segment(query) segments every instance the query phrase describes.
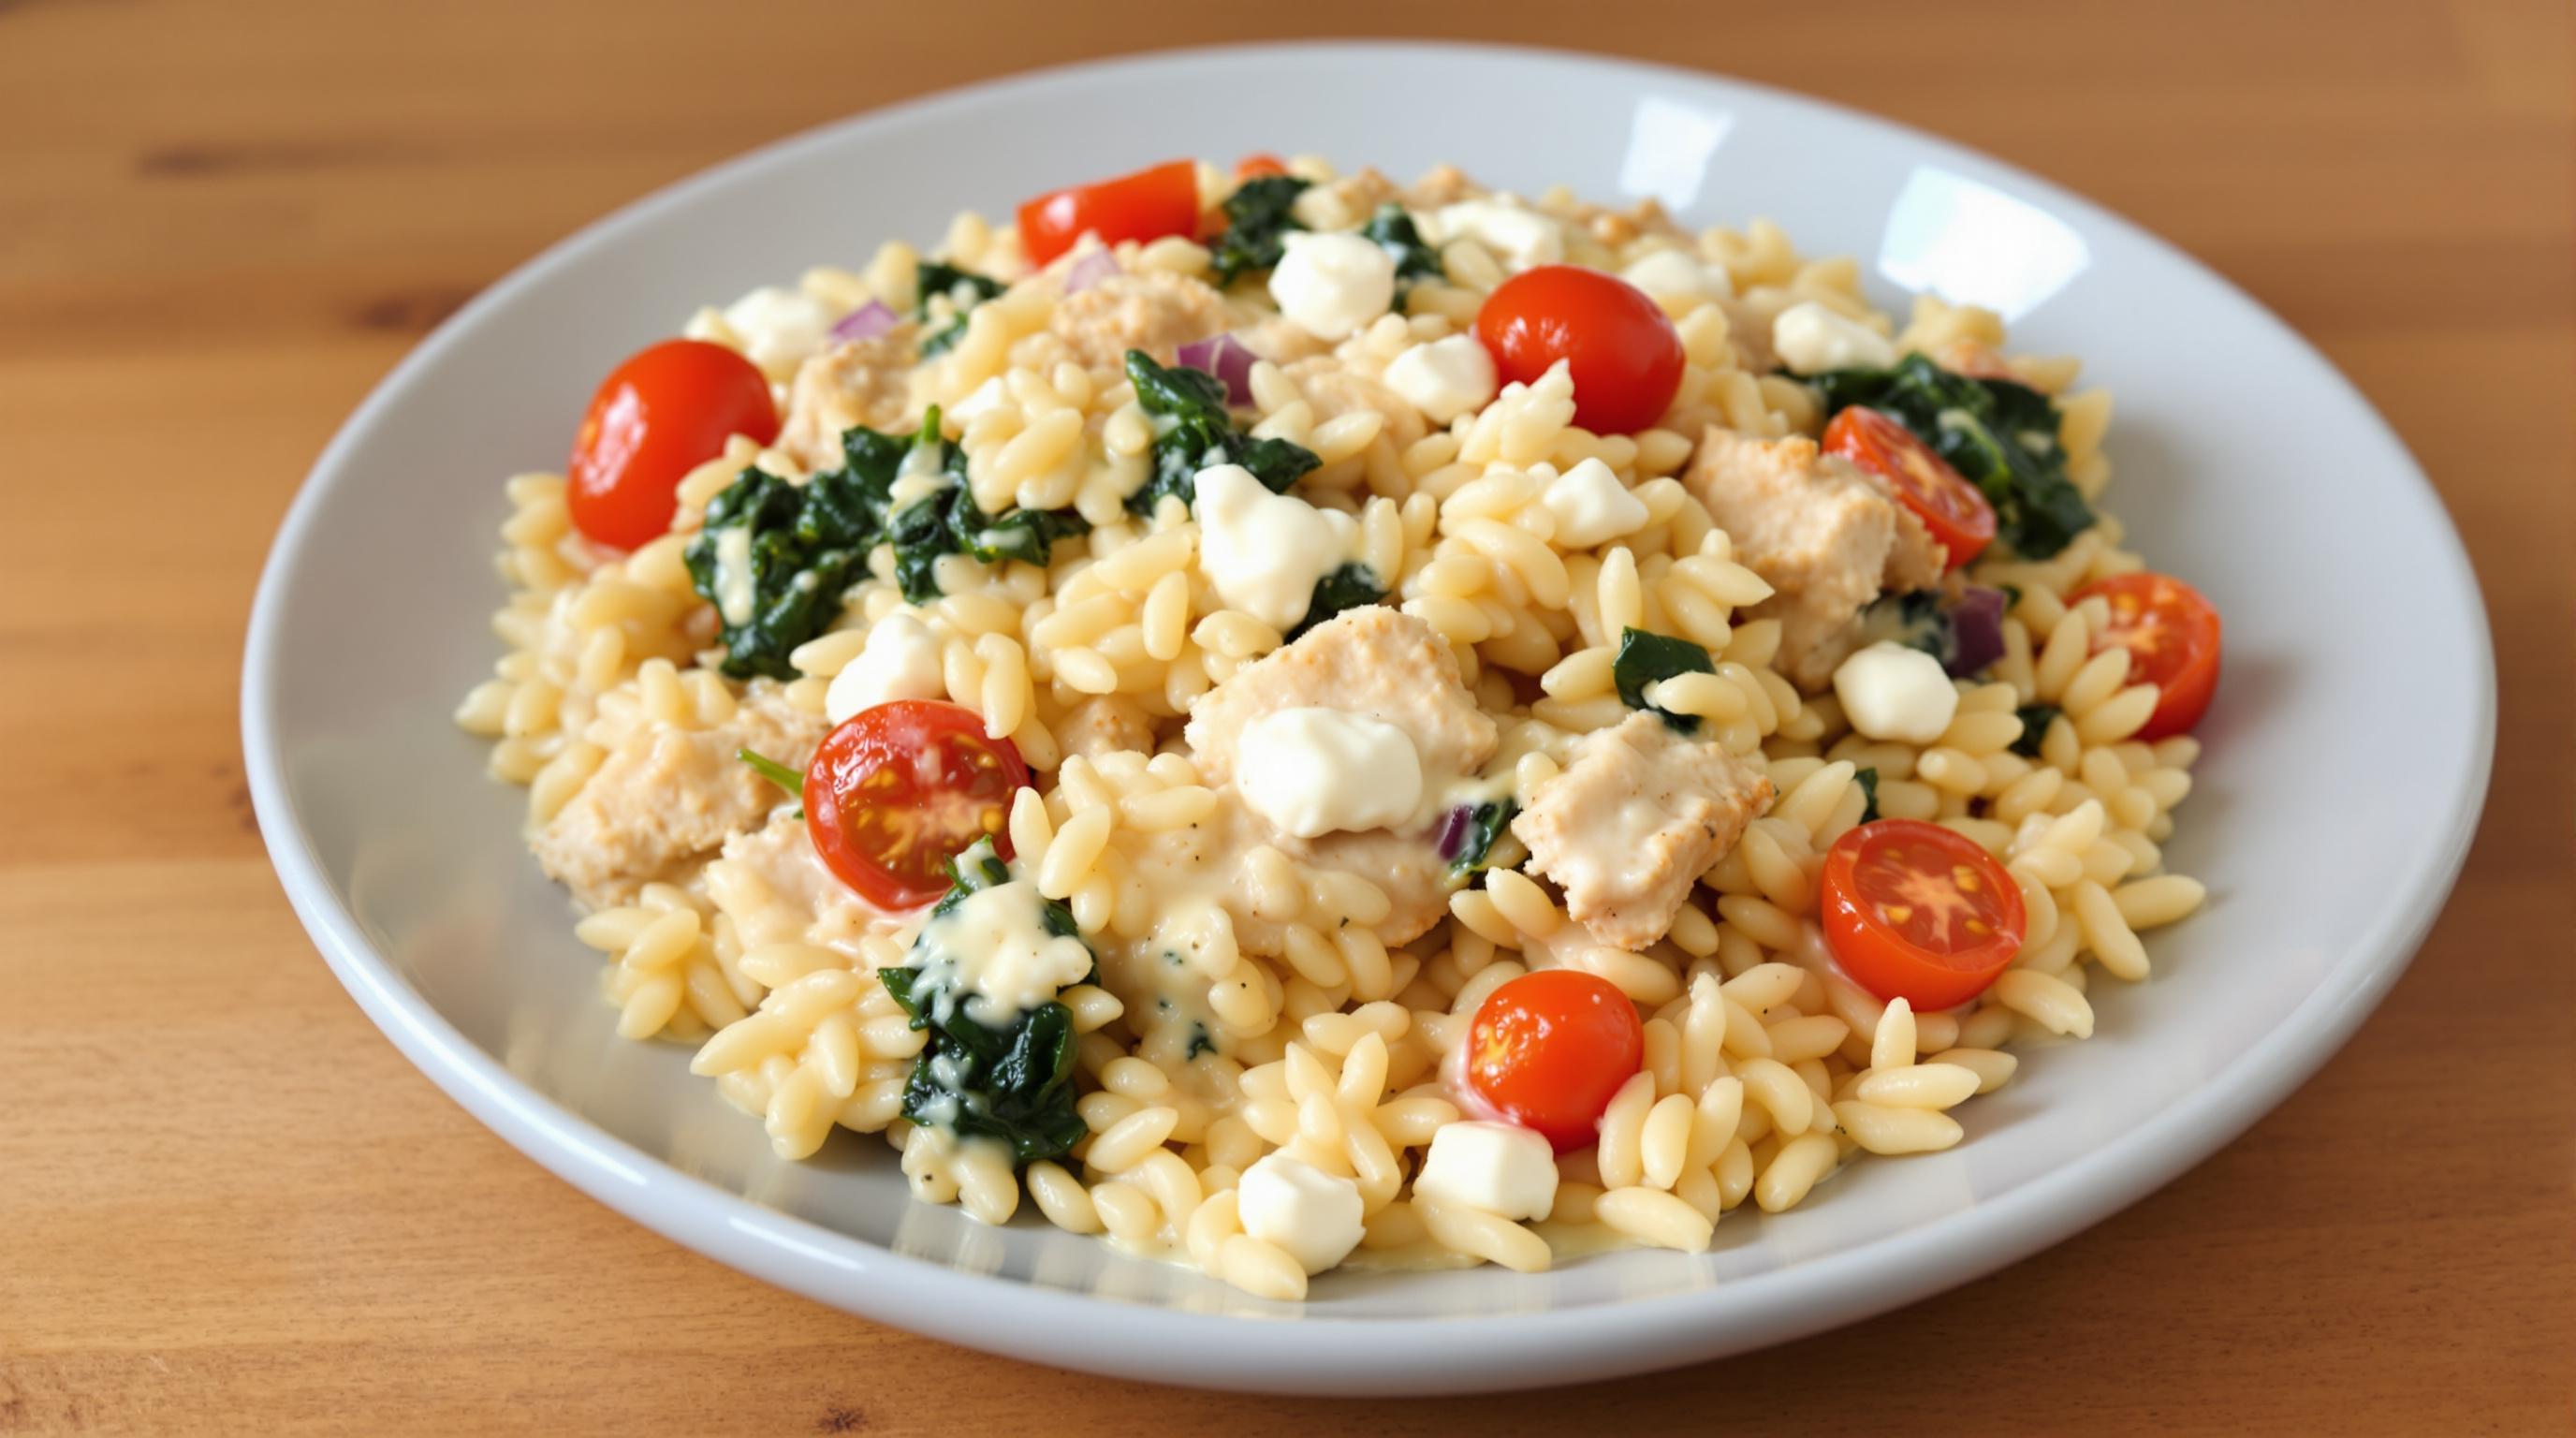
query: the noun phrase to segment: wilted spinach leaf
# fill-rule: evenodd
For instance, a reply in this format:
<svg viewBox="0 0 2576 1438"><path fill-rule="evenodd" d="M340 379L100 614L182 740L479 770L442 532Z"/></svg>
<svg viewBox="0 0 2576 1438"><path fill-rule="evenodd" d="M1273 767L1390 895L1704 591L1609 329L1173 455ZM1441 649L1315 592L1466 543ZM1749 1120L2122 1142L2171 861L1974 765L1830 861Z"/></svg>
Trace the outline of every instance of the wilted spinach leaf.
<svg viewBox="0 0 2576 1438"><path fill-rule="evenodd" d="M926 333L919 349L924 358L944 352L965 332L967 314L979 304L1000 294L1005 288L998 280L937 260L921 260L916 267L916 320L926 324L934 318L930 302L934 296L946 296L952 305L950 321L935 332Z"/></svg>
<svg viewBox="0 0 2576 1438"><path fill-rule="evenodd" d="M2011 752L2026 758L2039 758L2047 731L2061 711L2057 706L2043 703L2020 706L2015 712L2023 727L2022 732L2009 746Z"/></svg>
<svg viewBox="0 0 2576 1438"><path fill-rule="evenodd" d="M1305 228L1292 215L1294 200L1310 186L1310 181L1286 175L1274 175L1245 180L1222 204L1228 228L1211 243L1211 265L1215 284L1222 288L1244 273L1274 267L1282 257L1286 232Z"/></svg>
<svg viewBox="0 0 2576 1438"><path fill-rule="evenodd" d="M1318 580L1313 589L1309 607L1302 619L1285 637L1290 641L1345 610L1381 603L1388 594L1373 570L1363 563L1353 561L1344 563Z"/></svg>
<svg viewBox="0 0 2576 1438"><path fill-rule="evenodd" d="M1361 236L1381 245L1395 262L1397 287L1392 309L1399 314L1404 311L1406 295L1412 283L1425 279L1446 279L1445 268L1437 251L1423 240L1410 214L1400 205L1392 202L1383 205L1360 231Z"/></svg>
<svg viewBox="0 0 2576 1438"><path fill-rule="evenodd" d="M1242 466L1275 493L1283 493L1321 461L1310 451L1288 441L1272 438L1254 439L1237 428L1227 410L1227 387L1215 376L1187 366L1162 366L1141 350L1129 350L1125 367L1140 406L1154 421L1153 468L1146 481L1125 501L1130 513L1149 517L1164 494L1176 495L1186 504L1195 503L1195 475L1203 469L1229 463Z"/></svg>
<svg viewBox="0 0 2576 1438"><path fill-rule="evenodd" d="M1613 664L1614 683L1621 700L1631 707L1656 712L1671 729L1684 734L1695 733L1700 725L1699 717L1671 713L1648 703L1643 692L1650 684L1686 673L1715 673L1713 664L1706 648L1685 639L1659 635L1631 627L1624 630Z"/></svg>

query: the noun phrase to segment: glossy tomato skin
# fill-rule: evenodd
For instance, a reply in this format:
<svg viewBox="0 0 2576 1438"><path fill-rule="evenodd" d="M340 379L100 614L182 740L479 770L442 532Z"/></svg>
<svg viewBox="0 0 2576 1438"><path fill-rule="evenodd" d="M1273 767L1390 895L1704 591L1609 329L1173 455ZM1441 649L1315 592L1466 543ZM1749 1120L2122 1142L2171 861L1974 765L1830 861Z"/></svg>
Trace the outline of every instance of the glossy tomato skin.
<svg viewBox="0 0 2576 1438"><path fill-rule="evenodd" d="M1467 1036L1463 1067L1466 1085L1501 1118L1541 1133L1560 1154L1591 1146L1598 1141L1597 1120L1615 1094L1642 1066L1642 1026L1633 1002L1607 981L1580 970L1543 968L1501 984L1478 1009Z"/></svg>
<svg viewBox="0 0 2576 1438"><path fill-rule="evenodd" d="M1287 174L1286 165L1275 155L1265 152L1258 152L1246 156L1237 162L1233 172L1238 181Z"/></svg>
<svg viewBox="0 0 2576 1438"><path fill-rule="evenodd" d="M1986 497L1901 422L1880 411L1856 404L1839 411L1825 429L1822 448L1882 477L1944 549L1948 567L1955 568L1974 560L1995 538L1998 517Z"/></svg>
<svg viewBox="0 0 2576 1438"><path fill-rule="evenodd" d="M635 549L668 531L676 510L676 486L690 470L721 453L727 440L738 432L765 446L776 438L780 424L768 380L747 358L719 344L684 339L661 342L633 355L612 371L593 397L577 435L568 475L567 500L572 522L588 539L622 549Z"/></svg>
<svg viewBox="0 0 2576 1438"><path fill-rule="evenodd" d="M803 794L809 838L835 876L881 911L900 912L933 901L948 890L953 857L981 837L992 836L1000 858L1012 857L1006 819L1013 796L1030 782L1030 773L1014 744L987 736L975 711L944 702L899 699L861 711L834 729L819 746L806 771Z"/></svg>
<svg viewBox="0 0 2576 1438"><path fill-rule="evenodd" d="M1684 371L1684 348L1671 321L1643 291L1614 276L1572 265L1543 265L1513 275L1489 294L1477 315L1477 334L1494 359L1501 382L1535 383L1559 359L1568 363L1575 390L1577 424L1597 434L1630 433L1652 426L1671 405Z"/></svg>
<svg viewBox="0 0 2576 1438"><path fill-rule="evenodd" d="M2026 912L2018 886L1994 858L1970 839L1937 825L1907 819L1884 819L1846 831L1827 852L1819 901L1826 944L1848 976L1883 1001L1904 997L1917 1012L1952 1008L1984 992L2019 951L2027 926Z"/></svg>
<svg viewBox="0 0 2576 1438"><path fill-rule="evenodd" d="M1127 175L1083 185L1071 186L1032 198L1017 208L1021 243L1032 263L1043 266L1068 251L1085 232L1096 233L1104 244L1195 234L1200 214L1195 163L1178 159Z"/></svg>
<svg viewBox="0 0 2576 1438"><path fill-rule="evenodd" d="M2109 627L2093 636L2094 653L2116 645L2130 649L2129 682L2154 682L2161 687L2157 706L2133 738L2151 741L2187 732L2201 720L2213 698L2219 677L2223 629L2217 609L2193 587L2169 576L2140 571L2100 580L2067 596L2070 605L2096 596L2105 599L2111 610Z"/></svg>

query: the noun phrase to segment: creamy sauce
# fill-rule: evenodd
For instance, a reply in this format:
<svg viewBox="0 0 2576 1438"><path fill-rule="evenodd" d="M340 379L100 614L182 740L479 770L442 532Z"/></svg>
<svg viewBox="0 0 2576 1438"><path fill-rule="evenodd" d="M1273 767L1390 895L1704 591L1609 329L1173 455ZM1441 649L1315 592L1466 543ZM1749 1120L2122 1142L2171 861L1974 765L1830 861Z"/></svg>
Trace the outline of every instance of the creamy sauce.
<svg viewBox="0 0 2576 1438"><path fill-rule="evenodd" d="M756 595L751 563L751 533L748 525L732 524L718 530L714 543L715 577L719 612L726 624L738 627L750 623L754 616Z"/></svg>
<svg viewBox="0 0 2576 1438"><path fill-rule="evenodd" d="M974 892L924 925L911 960L927 987L936 990L935 1016L945 1022L961 998L967 1018L990 1027L1007 1026L1028 1011L1053 1000L1059 990L1082 980L1094 966L1091 952L1079 938L1051 933L1046 926L1045 902L1031 879L1015 879Z"/></svg>

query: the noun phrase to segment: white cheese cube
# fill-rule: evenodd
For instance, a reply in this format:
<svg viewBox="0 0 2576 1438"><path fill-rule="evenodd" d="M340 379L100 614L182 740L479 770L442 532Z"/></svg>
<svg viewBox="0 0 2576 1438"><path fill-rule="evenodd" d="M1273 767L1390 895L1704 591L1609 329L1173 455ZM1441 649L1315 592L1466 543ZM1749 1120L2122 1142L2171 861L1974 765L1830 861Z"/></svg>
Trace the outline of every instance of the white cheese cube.
<svg viewBox="0 0 2576 1438"><path fill-rule="evenodd" d="M1666 249L1650 253L1629 264L1621 273L1625 280L1650 295L1726 297L1732 294L1732 287L1723 271L1711 269L1683 251Z"/></svg>
<svg viewBox="0 0 2576 1438"><path fill-rule="evenodd" d="M1321 233L1294 232L1286 235L1284 252L1269 281L1269 292L1285 318L1318 338L1331 341L1343 340L1390 310L1396 292L1394 259L1376 243L1349 232Z"/></svg>
<svg viewBox="0 0 2576 1438"><path fill-rule="evenodd" d="M1773 322L1773 349L1787 368L1800 375L1850 368L1887 368L1900 358L1893 344L1868 326L1840 314L1818 301L1805 301L1781 312Z"/></svg>
<svg viewBox="0 0 2576 1438"><path fill-rule="evenodd" d="M1438 1202L1477 1209L1515 1220L1544 1220L1552 1209L1559 1176L1548 1139L1519 1125L1484 1121L1460 1121L1438 1128L1424 1165L1414 1183L1415 1194Z"/></svg>
<svg viewBox="0 0 2576 1438"><path fill-rule="evenodd" d="M1477 337L1461 334L1410 347L1395 358L1383 373L1386 383L1434 424L1446 425L1459 416L1481 410L1494 399L1500 381L1490 352Z"/></svg>
<svg viewBox="0 0 2576 1438"><path fill-rule="evenodd" d="M823 349L834 317L821 302L803 292L765 285L748 293L723 311L725 323L742 342L744 355L772 379L788 378L804 360Z"/></svg>
<svg viewBox="0 0 2576 1438"><path fill-rule="evenodd" d="M1237 741L1237 781L1247 806L1286 833L1304 839L1338 831L1363 831L1391 827L1411 816L1420 805L1423 783L1419 750L1403 728L1368 716L1322 707L1301 707L1272 712L1247 725Z"/></svg>
<svg viewBox="0 0 2576 1438"><path fill-rule="evenodd" d="M1540 497L1541 505L1555 518L1554 541L1561 549L1586 549L1643 529L1649 521L1648 507L1627 488L1600 458L1587 458L1548 482Z"/></svg>
<svg viewBox="0 0 2576 1438"><path fill-rule="evenodd" d="M1246 612L1284 633L1305 617L1317 582L1347 560L1357 536L1357 521L1345 512L1321 510L1294 496L1273 494L1241 465L1218 465L1197 473L1193 513L1200 526L1200 564L1226 605Z"/></svg>
<svg viewBox="0 0 2576 1438"><path fill-rule="evenodd" d="M1238 1187L1239 1214L1246 1233L1287 1251L1312 1276L1339 1264L1358 1244L1363 1232L1364 1204L1354 1180L1328 1173L1284 1152L1274 1152L1253 1163L1242 1175Z"/></svg>
<svg viewBox="0 0 2576 1438"><path fill-rule="evenodd" d="M1442 244L1459 239L1474 239L1512 271L1563 261L1565 251L1563 229L1554 218L1529 208L1505 195L1452 203L1438 211L1437 230Z"/></svg>
<svg viewBox="0 0 2576 1438"><path fill-rule="evenodd" d="M941 643L928 627L909 614L889 614L870 628L864 649L831 680L825 695L826 716L835 726L869 707L899 699L938 699L946 696Z"/></svg>
<svg viewBox="0 0 2576 1438"><path fill-rule="evenodd" d="M1958 690L1938 659L1922 651L1884 640L1854 653L1833 673L1833 687L1847 719L1858 733L1870 738L1926 745L1936 742L1954 719L1959 705Z"/></svg>

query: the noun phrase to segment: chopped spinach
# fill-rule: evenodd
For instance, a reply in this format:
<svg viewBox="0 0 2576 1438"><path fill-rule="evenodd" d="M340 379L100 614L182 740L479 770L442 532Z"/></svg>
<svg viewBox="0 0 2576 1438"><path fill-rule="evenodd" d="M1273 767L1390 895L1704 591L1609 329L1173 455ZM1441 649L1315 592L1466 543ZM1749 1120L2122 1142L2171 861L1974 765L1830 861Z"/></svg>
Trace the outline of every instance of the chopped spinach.
<svg viewBox="0 0 2576 1438"><path fill-rule="evenodd" d="M1828 416L1854 404L1875 408L1897 419L1982 491L1997 513L1999 540L2022 557L2038 560L2054 556L2095 520L2092 511L2066 475L2057 408L2039 391L2010 380L1977 378L1948 371L1916 352L1889 369L1845 369L1810 377L1822 393Z"/></svg>
<svg viewBox="0 0 2576 1438"><path fill-rule="evenodd" d="M1672 713L1648 704L1643 691L1652 683L1687 673L1715 673L1708 651L1692 641L1650 633L1633 627L1624 629L1613 663L1613 678L1619 696L1629 707L1655 711L1669 728L1683 734L1695 733L1700 725L1699 717Z"/></svg>
<svg viewBox="0 0 2576 1438"><path fill-rule="evenodd" d="M1321 461L1309 450L1288 441L1273 438L1253 439L1236 427L1226 407L1227 389L1217 376L1186 366L1162 366L1141 350L1129 350L1125 367L1141 407L1154 420L1153 470L1125 503L1131 513L1150 517L1163 495L1177 495L1187 506L1195 501L1195 476L1200 470L1228 463L1240 465L1274 493L1283 493Z"/></svg>
<svg viewBox="0 0 2576 1438"><path fill-rule="evenodd" d="M1218 1044L1205 1025L1194 1021L1191 1026L1191 1035L1184 1054L1184 1063L1205 1054L1217 1054L1221 1052Z"/></svg>
<svg viewBox="0 0 2576 1438"><path fill-rule="evenodd" d="M1306 228L1293 217L1292 208L1297 197L1310 187L1310 181L1286 175L1274 175L1245 180L1222 204L1228 228L1212 242L1211 265L1215 283L1222 288L1244 273L1274 267L1282 257L1286 232Z"/></svg>
<svg viewBox="0 0 2576 1438"><path fill-rule="evenodd" d="M1399 314L1405 309L1405 298L1411 284L1424 279L1446 279L1445 268L1438 252L1423 240L1410 214L1398 203L1388 202L1375 213L1359 233L1386 250L1395 263L1397 286L1392 309Z"/></svg>
<svg viewBox="0 0 2576 1438"><path fill-rule="evenodd" d="M1448 860L1448 873L1454 878L1468 878L1489 866L1491 852L1520 808L1514 798L1507 796L1498 799L1451 810L1437 838L1438 851Z"/></svg>
<svg viewBox="0 0 2576 1438"><path fill-rule="evenodd" d="M2016 711L2016 717L2022 722L2022 732L2009 746L2011 752L2026 758L2039 758L2046 733L2061 711L2057 706L2043 703L2020 706Z"/></svg>
<svg viewBox="0 0 2576 1438"><path fill-rule="evenodd" d="M1377 604L1387 598L1387 591L1374 571L1362 562L1345 562L1317 581L1306 614L1285 637L1292 642L1309 630L1347 609Z"/></svg>
<svg viewBox="0 0 2576 1438"><path fill-rule="evenodd" d="M879 969L878 976L917 1029L928 1030L931 1038L914 1065L904 1094L903 1114L914 1123L938 1125L962 1137L985 1136L1007 1141L1018 1165L1065 1154L1088 1130L1074 1107L1074 1035L1072 1013L1063 1003L1050 1001L1020 1014L1005 1026L985 1025L967 1016L967 1006L928 969L936 944L934 923L975 892L1011 881L989 840L980 840L955 861L955 884L934 908L914 948L912 965ZM1032 890L1031 899L1044 905L1044 929L1057 937L1079 937L1072 916L1064 904L1039 900Z"/></svg>
<svg viewBox="0 0 2576 1438"><path fill-rule="evenodd" d="M924 337L919 350L924 358L947 351L965 333L967 313L984 301L998 296L1005 288L998 280L937 260L921 260L916 267L916 294L915 319L927 325L934 317L930 302L934 296L947 296L952 306L950 322Z"/></svg>
<svg viewBox="0 0 2576 1438"><path fill-rule="evenodd" d="M1853 780L1865 795L1865 807L1858 822L1864 824L1876 821L1881 815L1878 803L1879 771L1874 766L1857 769Z"/></svg>
<svg viewBox="0 0 2576 1438"><path fill-rule="evenodd" d="M813 513L816 491L751 467L709 502L701 531L683 553L696 591L716 605L727 652L722 671L736 677L795 678L788 653L827 627L839 615L843 591L864 559L873 535L845 530L835 519Z"/></svg>
<svg viewBox="0 0 2576 1438"><path fill-rule="evenodd" d="M718 606L728 675L795 678L787 655L838 617L843 590L863 575L869 553L880 541L892 544L896 580L909 602L937 599L936 561L942 554L963 553L988 563L1013 558L1044 564L1054 540L1088 531L1076 512L1014 509L990 516L976 507L966 483L964 451L941 436L939 410L933 406L917 433L902 436L854 426L842 434L844 464L799 485L751 468L709 502L701 533L683 554L697 592ZM932 493L896 510L893 491L906 469L941 481ZM728 592L737 600L736 613L725 612Z"/></svg>

